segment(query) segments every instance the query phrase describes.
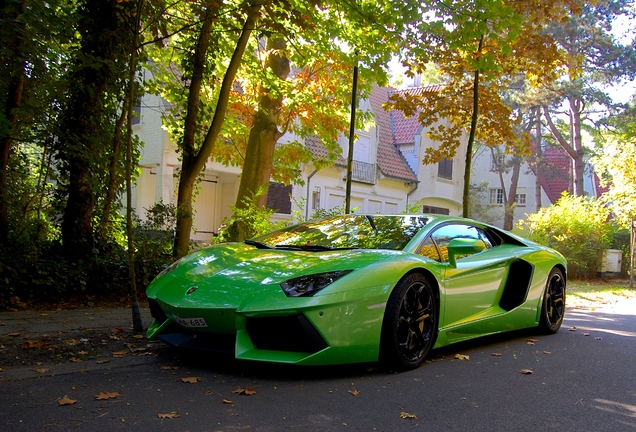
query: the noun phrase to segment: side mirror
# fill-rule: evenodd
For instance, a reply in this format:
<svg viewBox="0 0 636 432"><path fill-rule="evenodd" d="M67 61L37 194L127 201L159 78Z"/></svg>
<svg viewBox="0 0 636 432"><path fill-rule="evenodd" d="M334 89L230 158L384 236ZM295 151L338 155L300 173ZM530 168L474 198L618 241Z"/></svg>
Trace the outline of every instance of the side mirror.
<svg viewBox="0 0 636 432"><path fill-rule="evenodd" d="M448 247L449 262L452 267L456 267L456 257L459 256L471 255L483 251L485 248L485 243L481 240L469 239L461 238L457 238L450 241Z"/></svg>

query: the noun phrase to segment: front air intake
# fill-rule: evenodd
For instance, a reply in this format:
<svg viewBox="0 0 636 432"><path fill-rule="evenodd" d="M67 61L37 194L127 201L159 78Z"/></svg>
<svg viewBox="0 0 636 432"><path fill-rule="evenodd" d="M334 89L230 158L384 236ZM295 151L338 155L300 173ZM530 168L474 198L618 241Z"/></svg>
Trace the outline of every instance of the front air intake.
<svg viewBox="0 0 636 432"><path fill-rule="evenodd" d="M327 347L327 344L318 332L310 322L304 315L294 315L292 316L252 318L247 318L246 328L252 342L257 349L264 350L271 350L292 352L315 353Z"/></svg>

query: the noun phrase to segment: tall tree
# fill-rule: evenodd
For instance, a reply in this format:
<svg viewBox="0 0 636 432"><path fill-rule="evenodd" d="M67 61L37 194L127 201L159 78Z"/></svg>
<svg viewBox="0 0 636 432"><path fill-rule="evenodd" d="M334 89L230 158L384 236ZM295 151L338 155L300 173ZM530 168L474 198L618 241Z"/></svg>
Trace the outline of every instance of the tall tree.
<svg viewBox="0 0 636 432"><path fill-rule="evenodd" d="M613 85L625 79L633 79L636 73L636 53L633 48L635 40L623 42L612 31L612 26L621 17L634 19L633 0L600 0L595 2L583 2L578 11L574 11L569 19L552 24L548 29L548 33L557 44L566 61L564 73L557 83L545 87L543 113L548 128L558 143L572 157L573 175L573 191L575 195L584 195L585 151L582 132L585 123L590 121L589 113L599 110L599 106L607 108L612 106L611 98L600 87ZM564 133L557 126L557 119L564 116L567 118L568 132Z"/></svg>
<svg viewBox="0 0 636 432"><path fill-rule="evenodd" d="M557 62L556 48L543 32L546 24L563 16L570 1L546 3L535 1L526 2L479 0L468 0L459 2L438 2L428 5L425 19L409 34L403 62L412 74L418 73L431 63L436 64L445 80L442 90L422 92L420 96L394 97L392 106L410 115L417 115L423 126L428 127L428 136L441 144L438 148L427 148L423 164L454 158L463 134L468 133L468 144L465 159L463 210L464 217L468 214L468 199L473 142L477 140L487 145L505 144L509 152L523 153L529 150L529 139L519 141L512 125L520 121L502 99L502 93L523 74L530 80L549 80L554 77L554 69Z"/></svg>
<svg viewBox="0 0 636 432"><path fill-rule="evenodd" d="M67 78L70 83L67 98L62 103L62 110L56 147L64 188L58 191L66 198L62 224L62 238L66 256L78 257L89 255L94 247L94 223L97 203L102 193L103 178L107 172L107 151L113 139L114 130L112 125L121 107L120 99L124 93L130 49L131 33L128 28L129 22L126 18L134 13L136 4L132 2L123 2L116 0L81 0L78 10L79 18L77 32L80 38L80 47L73 55Z"/></svg>
<svg viewBox="0 0 636 432"><path fill-rule="evenodd" d="M346 129L349 115L350 75L356 58L369 69L365 72L366 81L361 89L363 95L370 90L372 83L386 81L386 73L383 67L389 60L394 42L390 35L400 36L395 22L403 26L406 18L419 15L415 2L396 5L388 0L380 2L367 0L352 5L341 1L319 3L290 0L278 0L260 5L245 33L258 21L258 32L252 40L244 39L249 45L241 57L235 37L237 19L257 4L224 2L222 14L215 18L207 66L202 77L198 104L185 103L182 94L192 94L195 82L192 56L182 56L182 52L195 53L196 45L186 31L174 36L168 47L152 57L163 64L155 69L156 90L174 105L164 120L181 154L183 166L179 183L178 224L174 255L180 256L187 252L192 219L192 197L197 177L210 157L227 164L241 165L259 151L253 148L263 135L269 134L268 155L273 150L275 154L255 163L261 172L250 185L244 184L238 203L269 182L268 169L273 180L290 182L297 178L299 163L311 161L311 154L299 141L276 147L270 143L289 130L299 137L318 136L329 150L328 161L333 161L340 150L337 141L339 133ZM287 76L284 67L277 73L266 62L283 64L289 61L292 72ZM286 45L285 49L267 49L259 43L262 39ZM196 164L190 163L192 150L184 145L191 142L195 152L202 150ZM190 119L196 126L190 129L179 119ZM264 122L266 111L276 114ZM361 116L360 124L370 118L368 114ZM231 72L231 65L241 66L236 72ZM211 125L207 133L201 125Z"/></svg>

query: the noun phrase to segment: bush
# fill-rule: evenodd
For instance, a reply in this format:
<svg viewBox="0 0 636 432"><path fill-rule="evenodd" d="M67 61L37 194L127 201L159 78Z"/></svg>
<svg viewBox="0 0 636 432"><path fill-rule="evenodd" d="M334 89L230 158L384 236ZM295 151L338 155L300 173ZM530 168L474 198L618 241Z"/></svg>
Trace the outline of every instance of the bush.
<svg viewBox="0 0 636 432"><path fill-rule="evenodd" d="M518 227L523 235L539 243L557 250L563 254L568 262L568 276L576 278L594 277L601 266L602 250L611 247L614 234L617 230L613 223L608 223L609 211L600 202L581 197L570 196L564 194L555 204L534 214L528 215L528 219L520 221Z"/></svg>

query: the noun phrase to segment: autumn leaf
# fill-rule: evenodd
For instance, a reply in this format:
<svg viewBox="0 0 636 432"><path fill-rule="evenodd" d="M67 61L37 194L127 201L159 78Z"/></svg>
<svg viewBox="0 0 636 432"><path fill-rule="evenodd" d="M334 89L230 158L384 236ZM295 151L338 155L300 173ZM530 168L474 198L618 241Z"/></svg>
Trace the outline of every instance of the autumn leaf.
<svg viewBox="0 0 636 432"><path fill-rule="evenodd" d="M59 406L63 406L72 405L78 402L76 401L78 400L70 399L66 394L64 397L60 398L57 399L58 405Z"/></svg>
<svg viewBox="0 0 636 432"><path fill-rule="evenodd" d="M104 400L116 398L122 396L120 393L116 392L103 392L101 390L97 396L95 396L95 400Z"/></svg>
<svg viewBox="0 0 636 432"><path fill-rule="evenodd" d="M21 336L21 333L17 332L10 332L12 333L7 333L7 336L12 337L17 337Z"/></svg>
<svg viewBox="0 0 636 432"><path fill-rule="evenodd" d="M357 390L350 390L348 391L351 395L356 396L360 394L361 393Z"/></svg>
<svg viewBox="0 0 636 432"><path fill-rule="evenodd" d="M201 377L195 376L191 377L183 377L181 378L182 382L187 383L196 383L201 381Z"/></svg>
<svg viewBox="0 0 636 432"><path fill-rule="evenodd" d="M98 360L94 363L99 364L104 364L109 362L109 360Z"/></svg>
<svg viewBox="0 0 636 432"><path fill-rule="evenodd" d="M180 416L178 412L176 411L172 411L174 412L166 413L157 413L157 415L161 420L166 419L170 419L179 418Z"/></svg>
<svg viewBox="0 0 636 432"><path fill-rule="evenodd" d="M533 374L533 371L530 369L522 369L518 372L521 374L527 375L532 374Z"/></svg>
<svg viewBox="0 0 636 432"><path fill-rule="evenodd" d="M549 351L543 351L544 354L549 355L553 353Z"/></svg>
<svg viewBox="0 0 636 432"><path fill-rule="evenodd" d="M133 336L133 338L138 339L143 339L145 336L142 334L137 334Z"/></svg>
<svg viewBox="0 0 636 432"><path fill-rule="evenodd" d="M50 371L50 369L44 368L39 368L37 369L33 369L33 371L37 373L42 374L46 373Z"/></svg>
<svg viewBox="0 0 636 432"><path fill-rule="evenodd" d="M232 392L232 393L240 395L244 395L249 396L256 394L256 391L254 390L239 388L233 391Z"/></svg>
<svg viewBox="0 0 636 432"><path fill-rule="evenodd" d="M234 403L232 401L227 399L223 399L222 403L223 402L225 404L230 404Z"/></svg>
<svg viewBox="0 0 636 432"><path fill-rule="evenodd" d="M536 344L539 341L536 339L528 339L527 342L527 344L532 345Z"/></svg>
<svg viewBox="0 0 636 432"><path fill-rule="evenodd" d="M41 313L40 316L45 317L49 316L49 314L47 313Z"/></svg>
<svg viewBox="0 0 636 432"><path fill-rule="evenodd" d="M125 356L125 355L129 352L125 350L121 350L119 351L112 351L112 353L113 357L120 358Z"/></svg>
<svg viewBox="0 0 636 432"><path fill-rule="evenodd" d="M411 414L406 412L401 412L400 417L403 419L417 419L417 417L415 414Z"/></svg>
<svg viewBox="0 0 636 432"><path fill-rule="evenodd" d="M468 360L471 358L467 355L459 354L456 354L454 358L460 360Z"/></svg>
<svg viewBox="0 0 636 432"><path fill-rule="evenodd" d="M166 366L161 366L161 369L164 370L177 370L178 368L177 366L173 366L165 365Z"/></svg>

